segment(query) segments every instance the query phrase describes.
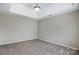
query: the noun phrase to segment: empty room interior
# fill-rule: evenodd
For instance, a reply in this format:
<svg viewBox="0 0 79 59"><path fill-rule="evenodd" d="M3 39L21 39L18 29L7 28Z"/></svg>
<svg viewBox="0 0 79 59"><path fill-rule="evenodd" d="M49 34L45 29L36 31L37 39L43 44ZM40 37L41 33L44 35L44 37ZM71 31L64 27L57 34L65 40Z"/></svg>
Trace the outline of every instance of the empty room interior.
<svg viewBox="0 0 79 59"><path fill-rule="evenodd" d="M0 55L79 55L79 4L77 3L0 3Z"/></svg>

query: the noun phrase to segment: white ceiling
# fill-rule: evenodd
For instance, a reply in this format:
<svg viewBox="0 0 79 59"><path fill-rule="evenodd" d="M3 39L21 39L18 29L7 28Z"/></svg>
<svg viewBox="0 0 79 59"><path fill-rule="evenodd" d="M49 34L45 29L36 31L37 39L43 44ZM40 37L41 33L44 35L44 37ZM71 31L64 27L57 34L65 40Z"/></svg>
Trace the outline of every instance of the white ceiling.
<svg viewBox="0 0 79 59"><path fill-rule="evenodd" d="M35 6L35 3L20 3L22 4L26 7L27 7L31 9ZM47 7L51 5L51 3L39 3L39 5L42 9L43 8Z"/></svg>
<svg viewBox="0 0 79 59"><path fill-rule="evenodd" d="M40 8L41 8L39 12L35 12L33 8L35 4L36 3L11 3L9 4L0 4L0 10L4 11L2 10L6 11L7 10L9 12L18 14L30 17L35 19L36 20L42 20L49 17L59 15L65 13L71 12L79 9L79 4L77 3L76 2L73 6L72 3L39 3ZM52 16L49 16L50 15Z"/></svg>

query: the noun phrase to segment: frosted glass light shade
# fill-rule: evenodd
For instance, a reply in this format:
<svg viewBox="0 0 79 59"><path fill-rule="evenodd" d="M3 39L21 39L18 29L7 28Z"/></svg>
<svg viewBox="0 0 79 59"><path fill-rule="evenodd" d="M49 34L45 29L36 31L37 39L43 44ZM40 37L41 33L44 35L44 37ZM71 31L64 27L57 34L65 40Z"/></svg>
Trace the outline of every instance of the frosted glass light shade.
<svg viewBox="0 0 79 59"><path fill-rule="evenodd" d="M41 8L37 7L33 9L36 11L39 11L40 9Z"/></svg>

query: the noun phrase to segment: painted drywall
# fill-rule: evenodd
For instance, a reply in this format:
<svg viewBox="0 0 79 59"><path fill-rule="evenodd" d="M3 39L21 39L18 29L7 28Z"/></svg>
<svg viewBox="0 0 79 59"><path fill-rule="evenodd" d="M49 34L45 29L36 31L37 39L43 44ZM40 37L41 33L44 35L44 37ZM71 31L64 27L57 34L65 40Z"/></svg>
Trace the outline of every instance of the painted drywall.
<svg viewBox="0 0 79 59"><path fill-rule="evenodd" d="M13 43L11 42L25 41L35 39L37 39L37 22L31 18L25 17L23 15L23 17L19 15L12 14L0 13L0 44L11 43L9 42Z"/></svg>
<svg viewBox="0 0 79 59"><path fill-rule="evenodd" d="M79 27L79 11L76 11L72 12L60 15L49 18L48 18L44 20L39 21L39 26L38 24L39 28L38 33L38 38L45 41L58 44L65 46L79 49L79 29L78 31Z"/></svg>

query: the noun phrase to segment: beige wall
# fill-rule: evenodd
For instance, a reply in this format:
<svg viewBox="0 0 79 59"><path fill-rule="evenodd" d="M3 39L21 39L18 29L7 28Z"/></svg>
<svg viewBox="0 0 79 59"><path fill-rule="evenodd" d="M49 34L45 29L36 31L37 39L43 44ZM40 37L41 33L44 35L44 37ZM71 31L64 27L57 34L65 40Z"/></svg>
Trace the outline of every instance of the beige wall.
<svg viewBox="0 0 79 59"><path fill-rule="evenodd" d="M5 44L9 42L13 43L11 42L25 41L35 39L37 39L37 22L32 19L33 18L23 17L19 15L18 16L16 15L12 15L8 14L0 13L0 44Z"/></svg>
<svg viewBox="0 0 79 59"><path fill-rule="evenodd" d="M54 43L59 44L65 46L76 48L78 48L79 50L79 29L78 31L79 27L79 11L75 11L73 12L64 14L56 16L43 20L39 21L39 31L38 29L39 33L38 31L38 37L39 39Z"/></svg>

